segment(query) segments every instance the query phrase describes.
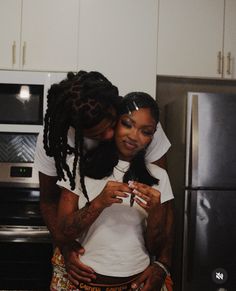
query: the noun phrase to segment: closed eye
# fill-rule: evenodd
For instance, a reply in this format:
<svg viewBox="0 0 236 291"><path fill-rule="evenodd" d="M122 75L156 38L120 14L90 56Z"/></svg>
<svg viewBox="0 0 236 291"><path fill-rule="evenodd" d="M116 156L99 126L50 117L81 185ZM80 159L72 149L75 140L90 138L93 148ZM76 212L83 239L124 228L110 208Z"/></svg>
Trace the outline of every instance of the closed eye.
<svg viewBox="0 0 236 291"><path fill-rule="evenodd" d="M130 120L122 119L121 122L122 125L127 128L131 128L133 125L131 121Z"/></svg>
<svg viewBox="0 0 236 291"><path fill-rule="evenodd" d="M154 135L154 131L152 130L142 130L142 134L146 136L150 136L149 137Z"/></svg>

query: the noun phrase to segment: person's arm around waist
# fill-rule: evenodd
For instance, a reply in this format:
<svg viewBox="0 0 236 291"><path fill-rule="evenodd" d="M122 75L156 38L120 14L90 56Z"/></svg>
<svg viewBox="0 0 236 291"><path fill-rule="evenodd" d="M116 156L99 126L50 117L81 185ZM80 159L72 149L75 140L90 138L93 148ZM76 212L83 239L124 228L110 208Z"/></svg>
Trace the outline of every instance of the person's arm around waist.
<svg viewBox="0 0 236 291"><path fill-rule="evenodd" d="M60 231L57 226L57 213L60 196L60 188L56 185L57 177L53 176L49 176L39 172L40 190L40 207L42 216L47 227L51 234L54 246L59 247L64 258L65 264L69 279L72 283L76 285L79 280L83 282L89 282L95 278L93 269L88 266L85 266L80 260L79 256L84 254L84 249L79 243L75 242L70 243L68 242L63 242L63 237Z"/></svg>

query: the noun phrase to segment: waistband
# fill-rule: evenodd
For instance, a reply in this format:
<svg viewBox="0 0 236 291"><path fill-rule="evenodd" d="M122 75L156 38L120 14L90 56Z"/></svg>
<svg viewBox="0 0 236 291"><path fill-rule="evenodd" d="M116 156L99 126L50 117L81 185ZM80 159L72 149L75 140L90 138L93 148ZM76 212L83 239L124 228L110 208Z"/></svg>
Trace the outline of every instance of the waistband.
<svg viewBox="0 0 236 291"><path fill-rule="evenodd" d="M83 291L120 291L131 290L131 286L132 282L128 282L130 283L120 284L99 284L89 283L91 284L83 283L79 283L78 287L77 285L78 290Z"/></svg>
<svg viewBox="0 0 236 291"><path fill-rule="evenodd" d="M69 280L69 279L64 276L60 276L58 277L54 275L50 285L50 290L53 291L66 291L70 290L77 291L127 291L131 290L131 285L133 281L125 283L119 284L107 284L89 283L85 283L81 282L76 286L73 285Z"/></svg>
<svg viewBox="0 0 236 291"><path fill-rule="evenodd" d="M120 284L126 284L131 282L135 280L139 275L140 274L136 274L132 276L126 277L117 277L107 276L96 273L95 272L96 277L95 284L100 284L105 285L103 284L109 285L109 284L113 285Z"/></svg>

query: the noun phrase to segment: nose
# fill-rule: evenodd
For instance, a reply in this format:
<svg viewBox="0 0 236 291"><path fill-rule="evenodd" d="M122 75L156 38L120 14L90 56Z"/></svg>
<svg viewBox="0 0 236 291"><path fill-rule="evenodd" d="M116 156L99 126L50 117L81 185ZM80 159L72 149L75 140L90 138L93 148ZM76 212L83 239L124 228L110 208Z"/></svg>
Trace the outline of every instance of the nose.
<svg viewBox="0 0 236 291"><path fill-rule="evenodd" d="M133 140L137 140L138 138L138 130L134 128L132 128L129 132L128 137Z"/></svg>
<svg viewBox="0 0 236 291"><path fill-rule="evenodd" d="M112 128L108 128L108 130L107 128L103 134L102 139L105 140L109 140L113 138L114 134L114 129Z"/></svg>

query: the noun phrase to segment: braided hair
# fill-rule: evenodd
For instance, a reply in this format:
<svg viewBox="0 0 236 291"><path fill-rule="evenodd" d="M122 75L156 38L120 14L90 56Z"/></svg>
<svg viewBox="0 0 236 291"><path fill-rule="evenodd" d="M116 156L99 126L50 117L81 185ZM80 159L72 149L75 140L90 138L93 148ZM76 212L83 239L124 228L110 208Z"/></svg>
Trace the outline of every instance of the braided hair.
<svg viewBox="0 0 236 291"><path fill-rule="evenodd" d="M119 156L116 148L115 141L105 143L101 143L97 148L92 150L87 153L85 157L86 161L84 165L85 169L84 168L85 175L95 179L101 179L111 175L114 167L118 164ZM118 113L119 116L126 114L138 109L143 108L149 108L152 117L158 124L159 120L159 109L157 103L151 96L146 93L142 92L133 92L126 95L119 104ZM142 150L137 153L130 163L130 167L124 175L123 180L126 184L129 180L135 180L146 184L151 186L155 184L158 184L159 180L151 175L146 167L145 158L146 150ZM96 170L99 168L99 171Z"/></svg>
<svg viewBox="0 0 236 291"><path fill-rule="evenodd" d="M48 92L47 99L47 108L44 121L45 121L43 141L45 150L48 156L54 157L58 178L66 180L64 170L69 178L72 191L75 187L75 179L77 162L80 158L79 164L80 176L82 177L81 184L84 194L88 199L83 177L84 177L82 164L84 155L83 150L84 141L83 130L92 128L104 119L114 119L110 109L115 109L118 101L118 89L106 78L101 73L93 71L91 72L80 71L76 73L69 72L66 78L59 83L52 85ZM67 135L70 127L75 128L74 139L75 143L74 147L69 145ZM74 154L73 167L71 171L66 161L69 154Z"/></svg>

